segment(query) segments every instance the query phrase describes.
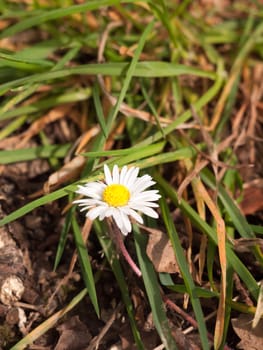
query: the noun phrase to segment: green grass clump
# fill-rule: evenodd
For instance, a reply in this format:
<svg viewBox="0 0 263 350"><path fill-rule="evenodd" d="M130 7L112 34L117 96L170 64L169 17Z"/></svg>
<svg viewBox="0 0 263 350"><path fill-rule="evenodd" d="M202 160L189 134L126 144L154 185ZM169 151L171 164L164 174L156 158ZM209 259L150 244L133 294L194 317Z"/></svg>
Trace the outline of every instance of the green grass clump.
<svg viewBox="0 0 263 350"><path fill-rule="evenodd" d="M47 319L11 348L23 349L55 325L59 319L81 302L87 293L98 316L100 315L100 303L95 286L103 281L103 272L94 271L90 259L93 253L87 249L79 212L72 204L77 184L101 179L103 164L132 165L152 175L162 195L160 202L160 221L148 220L144 225L159 230L169 237L180 272L179 277L167 272L157 272L146 253L147 237L142 228L134 224L133 233L127 239L133 248L142 273L142 281L136 282L144 291L160 341L168 349L176 349L176 340L172 335L170 318L165 306L167 295L179 295L181 308L187 304L197 328L202 349L209 349L212 340L216 349L222 349L229 340L229 326L233 311L255 313L259 295L258 276L253 274L237 252L236 239L255 240L250 252L258 265L263 263L262 253L256 243L256 234L263 234L261 225L252 226L240 210L236 199L243 187L238 164L238 137L241 132L234 129L236 115L241 116L239 125L245 124L249 101L243 102L246 96L245 85L262 61L263 7L255 1L250 7L247 1L230 5L225 9L203 5L198 1L135 1L93 0L77 4L73 1L34 1L30 2L0 1L2 31L0 35L0 146L0 164L4 166L45 158L49 163L49 175L59 175L45 180L40 195L0 220L2 226L24 216L40 206L60 200L64 207L61 216L66 217L54 261L55 267L59 266L69 235L73 234L85 288L67 305ZM103 263L109 265L119 287L138 349L145 349L130 293L130 281L110 239L106 236L104 223L95 221L91 230L106 257ZM233 284L233 276L240 278L255 307L233 301L238 293ZM203 298L218 299L218 311L211 331L205 320L208 315L203 303ZM71 132L67 142L55 142L49 128L63 121ZM12 144L15 139L15 146L5 150L5 142ZM183 234L178 228L184 225Z"/></svg>

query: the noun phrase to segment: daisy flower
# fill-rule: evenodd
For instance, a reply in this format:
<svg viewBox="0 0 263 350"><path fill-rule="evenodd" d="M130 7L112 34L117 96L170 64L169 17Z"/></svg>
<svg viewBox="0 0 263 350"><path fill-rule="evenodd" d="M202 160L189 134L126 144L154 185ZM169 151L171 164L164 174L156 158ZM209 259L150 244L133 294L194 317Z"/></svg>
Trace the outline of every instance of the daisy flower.
<svg viewBox="0 0 263 350"><path fill-rule="evenodd" d="M125 235L132 231L131 218L139 223L143 223L142 217L138 212L154 218L158 218L157 212L153 209L158 207L157 201L160 197L158 190L149 190L145 191L145 189L151 186L155 183L149 175L138 176L139 172L139 167L133 167L129 168L125 165L120 171L117 165L114 165L112 173L107 165L104 165L104 182L99 181L86 183L84 186L79 185L76 193L83 195L87 198L80 199L72 202L82 207L81 211L87 210L86 217L92 220L98 218L102 220L105 218L112 217L116 223L121 232Z"/></svg>

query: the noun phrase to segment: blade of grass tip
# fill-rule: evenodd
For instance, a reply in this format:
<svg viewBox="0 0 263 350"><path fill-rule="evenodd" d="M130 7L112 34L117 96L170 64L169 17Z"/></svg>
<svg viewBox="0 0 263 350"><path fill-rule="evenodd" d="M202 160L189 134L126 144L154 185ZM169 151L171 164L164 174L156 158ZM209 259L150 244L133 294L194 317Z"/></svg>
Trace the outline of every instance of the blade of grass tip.
<svg viewBox="0 0 263 350"><path fill-rule="evenodd" d="M81 232L75 216L72 216L72 225L75 241L76 246L81 267L82 271L82 275L92 303L98 317L99 317L99 308L96 291L94 279L91 266L89 257L87 252L87 248L84 241L83 240Z"/></svg>
<svg viewBox="0 0 263 350"><path fill-rule="evenodd" d="M210 348L207 334L207 330L200 301L196 296L195 291L195 285L192 278L184 253L179 237L170 214L168 206L165 201L163 196L160 200L160 206L164 223L166 228L173 247L180 270L188 293L190 297L191 302L195 315L198 326L200 338L202 345L202 349L205 350Z"/></svg>
<svg viewBox="0 0 263 350"><path fill-rule="evenodd" d="M137 328L136 323L134 316L133 305L129 295L129 291L124 274L123 273L122 269L115 250L113 246L113 242L106 236L103 229L103 225L96 220L95 220L93 224L97 234L100 243L102 248L115 276L121 292L123 301L125 305L128 315L130 321L131 327L133 334L138 350L144 350L144 346L141 339L140 334Z"/></svg>
<svg viewBox="0 0 263 350"><path fill-rule="evenodd" d="M154 324L163 344L167 350L173 350L177 349L175 342L171 334L167 318L163 301L160 292L160 287L153 267L146 254L146 250L147 238L139 232L138 226L134 225L133 228L136 250L143 278L144 284L151 308L153 315Z"/></svg>
<svg viewBox="0 0 263 350"><path fill-rule="evenodd" d="M30 345L41 336L46 333L49 329L53 328L58 321L63 317L71 310L86 296L87 292L88 292L86 288L85 288L76 296L75 296L67 306L50 317L38 326L10 349L11 350L22 350L26 348L26 347Z"/></svg>
<svg viewBox="0 0 263 350"><path fill-rule="evenodd" d="M54 266L53 270L55 271L57 268L59 264L64 251L65 246L67 238L68 233L71 227L72 219L73 214L74 216L75 208L72 207L68 212L66 215L65 221L63 226L61 232L55 259ZM70 195L69 202L71 202L72 198L71 197Z"/></svg>

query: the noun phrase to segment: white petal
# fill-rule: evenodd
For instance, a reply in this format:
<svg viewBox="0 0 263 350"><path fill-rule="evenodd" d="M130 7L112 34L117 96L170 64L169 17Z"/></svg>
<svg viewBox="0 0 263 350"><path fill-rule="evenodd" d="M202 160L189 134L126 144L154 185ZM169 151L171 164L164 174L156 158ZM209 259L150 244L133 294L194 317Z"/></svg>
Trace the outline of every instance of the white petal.
<svg viewBox="0 0 263 350"><path fill-rule="evenodd" d="M73 201L74 204L78 204L80 206L87 205L91 206L98 205L103 205L104 203L104 202L98 199L94 199L84 198L85 199L81 199Z"/></svg>
<svg viewBox="0 0 263 350"><path fill-rule="evenodd" d="M99 220L102 221L105 217L109 217L110 215L109 211L109 207L105 206L106 207L102 207L101 210L99 217Z"/></svg>
<svg viewBox="0 0 263 350"><path fill-rule="evenodd" d="M105 184L101 183L91 183L90 186L79 186L78 191L77 189L76 193L84 195L88 197L96 198L97 199L101 199L102 193L105 187L106 187Z"/></svg>
<svg viewBox="0 0 263 350"><path fill-rule="evenodd" d="M134 167L129 167L131 168L127 168L127 170L123 179L123 184L126 185L128 181L130 176L134 169Z"/></svg>
<svg viewBox="0 0 263 350"><path fill-rule="evenodd" d="M105 184L104 183L100 181L95 181L97 182L92 182L84 184L84 186L81 186L88 189L98 190L102 187L105 187Z"/></svg>
<svg viewBox="0 0 263 350"><path fill-rule="evenodd" d="M111 173L109 168L105 163L104 167L104 171L105 179L106 184L109 185L113 183L112 180L112 178Z"/></svg>
<svg viewBox="0 0 263 350"><path fill-rule="evenodd" d="M129 219L127 215L120 210L122 209L118 209L116 208L113 213L113 217L117 225L121 231L124 235L127 235L127 233L131 232L131 224Z"/></svg>
<svg viewBox="0 0 263 350"><path fill-rule="evenodd" d="M132 187L137 177L139 172L139 168L137 167L131 167L127 172L125 179L124 185L130 189L132 189Z"/></svg>
<svg viewBox="0 0 263 350"><path fill-rule="evenodd" d="M144 214L154 218L158 218L159 217L158 213L151 208L145 205L146 206L142 205L137 204L139 205L135 205L131 208L133 209L141 212Z"/></svg>
<svg viewBox="0 0 263 350"><path fill-rule="evenodd" d="M157 190L152 190L148 191L145 191L141 193L135 194L137 195L132 195L132 200L137 202L144 201L153 201L157 200L161 197L158 192Z"/></svg>
<svg viewBox="0 0 263 350"><path fill-rule="evenodd" d="M113 216L113 215L115 208L111 207L108 207L106 213L105 212L105 217L108 217Z"/></svg>
<svg viewBox="0 0 263 350"><path fill-rule="evenodd" d="M120 209L120 213L123 221L123 226L124 232L131 232L132 228L130 220L128 216L121 210Z"/></svg>
<svg viewBox="0 0 263 350"><path fill-rule="evenodd" d="M134 193L138 192L142 192L143 191L147 188L155 184L155 181L152 181L152 180L151 176L147 175L142 176L142 177L137 179L134 184L132 189Z"/></svg>
<svg viewBox="0 0 263 350"><path fill-rule="evenodd" d="M118 184L119 182L119 169L117 165L114 165L112 175L112 180L114 184Z"/></svg>
<svg viewBox="0 0 263 350"><path fill-rule="evenodd" d="M89 219L93 220L95 219L103 212L104 208L103 206L99 206L94 208L93 208L89 211L88 211L86 215Z"/></svg>
<svg viewBox="0 0 263 350"><path fill-rule="evenodd" d="M86 205L88 206L85 206L81 205L84 207L81 207L80 212L88 210L94 206Z"/></svg>
<svg viewBox="0 0 263 350"><path fill-rule="evenodd" d="M144 201L140 201L138 205L138 202L134 201L135 202L129 202L129 207L136 210L142 210L137 208L141 208L145 206L154 208L158 208L159 206L159 204L154 202Z"/></svg>
<svg viewBox="0 0 263 350"><path fill-rule="evenodd" d="M117 225L121 230L123 226L123 225L121 217L119 214L118 210L116 208L112 208L112 215Z"/></svg>
<svg viewBox="0 0 263 350"><path fill-rule="evenodd" d="M124 182L128 168L129 167L125 166L121 169L119 183L122 184L124 184Z"/></svg>
<svg viewBox="0 0 263 350"><path fill-rule="evenodd" d="M136 211L132 209L127 207L126 209L126 207L122 209L126 214L132 217L138 222L142 224L143 224L143 219Z"/></svg>

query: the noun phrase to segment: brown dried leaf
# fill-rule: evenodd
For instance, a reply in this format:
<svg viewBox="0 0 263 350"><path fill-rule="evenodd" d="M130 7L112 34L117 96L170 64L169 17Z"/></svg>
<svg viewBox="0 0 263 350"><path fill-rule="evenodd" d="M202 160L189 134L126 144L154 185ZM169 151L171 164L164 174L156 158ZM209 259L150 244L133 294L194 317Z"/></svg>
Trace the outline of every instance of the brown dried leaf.
<svg viewBox="0 0 263 350"><path fill-rule="evenodd" d="M263 335L262 331L263 327L263 320L261 319L257 325L257 327L253 328L252 327L253 316L252 315L242 314L236 319L232 319L231 321L235 332L241 340L237 347L239 349L248 350L246 349L252 350L256 350L263 349Z"/></svg>
<svg viewBox="0 0 263 350"><path fill-rule="evenodd" d="M119 349L116 345L116 349L127 350L137 350L138 348L134 343L134 338L130 328L127 324L125 324L121 327L119 337L120 335L121 345ZM157 332L153 329L147 331L140 329L140 333L143 344L145 349L155 349L157 344L158 344L158 337Z"/></svg>
<svg viewBox="0 0 263 350"><path fill-rule="evenodd" d="M48 180L44 185L44 193L49 193L51 188L53 189L65 182L73 179L77 177L85 165L86 159L84 156L78 155L66 164L60 169L54 173L49 176Z"/></svg>
<svg viewBox="0 0 263 350"><path fill-rule="evenodd" d="M263 210L263 187L251 186L248 187L244 189L244 197L240 205L244 215L250 215L254 214L259 211Z"/></svg>
<svg viewBox="0 0 263 350"><path fill-rule="evenodd" d="M171 243L167 235L160 230L144 227L143 228L149 233L150 233L148 242L146 252L149 258L152 262L157 272L176 273L180 274L180 271L176 260L174 251Z"/></svg>
<svg viewBox="0 0 263 350"><path fill-rule="evenodd" d="M80 320L78 316L74 316L64 323L57 328L60 334L60 337L56 346L54 350L77 350L82 349L87 346L88 346L91 339L91 335L88 330L87 326L82 322Z"/></svg>
<svg viewBox="0 0 263 350"><path fill-rule="evenodd" d="M33 122L30 126L24 133L19 136L21 136L21 140L19 144L18 143L17 148L22 148L31 138L39 133L45 126L58 120L59 119L63 118L68 115L72 112L72 104L65 104L54 108L40 118Z"/></svg>

